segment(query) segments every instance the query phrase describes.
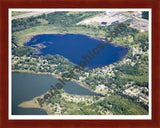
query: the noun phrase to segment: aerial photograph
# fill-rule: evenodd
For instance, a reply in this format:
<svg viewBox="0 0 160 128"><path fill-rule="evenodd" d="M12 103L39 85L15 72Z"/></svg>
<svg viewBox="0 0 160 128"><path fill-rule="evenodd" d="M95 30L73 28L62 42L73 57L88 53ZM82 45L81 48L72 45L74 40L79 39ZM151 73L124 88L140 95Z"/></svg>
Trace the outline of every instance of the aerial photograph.
<svg viewBox="0 0 160 128"><path fill-rule="evenodd" d="M150 71L150 38L149 33L150 29L149 14L150 12L146 10L130 10L99 9L92 10L88 9L65 9L37 9L27 9L11 9L9 23L10 21L10 70L11 78L10 95L11 115L65 115L104 115L108 116L119 115L149 115L150 103L150 81L149 77Z"/></svg>

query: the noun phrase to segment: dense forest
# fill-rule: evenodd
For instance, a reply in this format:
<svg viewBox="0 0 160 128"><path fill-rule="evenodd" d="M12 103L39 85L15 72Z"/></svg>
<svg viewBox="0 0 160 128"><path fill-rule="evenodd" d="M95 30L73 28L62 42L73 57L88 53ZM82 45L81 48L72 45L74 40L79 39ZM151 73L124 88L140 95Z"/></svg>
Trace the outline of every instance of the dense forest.
<svg viewBox="0 0 160 128"><path fill-rule="evenodd" d="M35 26L41 25L41 21L40 23L39 19L43 19L48 21L48 24L54 24L56 26L68 27L73 26L77 23L83 20L83 19L91 17L97 14L101 13L103 12L85 12L77 13L73 14L66 11L67 12L55 12L47 14L44 14L40 16L35 17L31 17L27 18L19 19L12 20L12 30L13 32L21 30Z"/></svg>

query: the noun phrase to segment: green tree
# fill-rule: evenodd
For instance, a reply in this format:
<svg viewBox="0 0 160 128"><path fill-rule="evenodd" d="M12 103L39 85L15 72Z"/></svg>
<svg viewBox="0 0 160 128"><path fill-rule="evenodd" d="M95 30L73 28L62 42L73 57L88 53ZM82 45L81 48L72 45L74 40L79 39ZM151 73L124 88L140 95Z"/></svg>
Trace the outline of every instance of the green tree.
<svg viewBox="0 0 160 128"><path fill-rule="evenodd" d="M142 18L147 19L148 21L149 17L149 12L147 11L143 11L142 14Z"/></svg>

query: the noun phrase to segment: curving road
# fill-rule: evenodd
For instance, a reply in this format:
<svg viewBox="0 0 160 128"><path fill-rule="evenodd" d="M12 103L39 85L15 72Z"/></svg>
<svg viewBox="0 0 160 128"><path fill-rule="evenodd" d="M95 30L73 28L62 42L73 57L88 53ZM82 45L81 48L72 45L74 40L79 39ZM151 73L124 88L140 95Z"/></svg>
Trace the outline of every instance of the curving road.
<svg viewBox="0 0 160 128"><path fill-rule="evenodd" d="M12 20L21 18L25 18L28 17L41 15L45 13L46 14L53 12L55 11L32 11L34 12L26 13L21 15L15 16L12 17Z"/></svg>

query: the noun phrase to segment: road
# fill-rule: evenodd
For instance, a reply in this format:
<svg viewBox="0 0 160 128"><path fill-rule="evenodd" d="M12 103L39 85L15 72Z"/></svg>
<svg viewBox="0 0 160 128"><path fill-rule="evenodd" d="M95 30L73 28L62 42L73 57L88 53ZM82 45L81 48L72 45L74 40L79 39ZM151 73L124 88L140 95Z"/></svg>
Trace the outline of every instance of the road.
<svg viewBox="0 0 160 128"><path fill-rule="evenodd" d="M127 17L131 17L129 18L134 19L144 23L148 23L147 24L149 23L147 20L138 18L133 16L122 13L119 13Z"/></svg>
<svg viewBox="0 0 160 128"><path fill-rule="evenodd" d="M34 11L29 13L28 13L16 16L14 16L13 15L12 20L16 19L29 17L34 16L42 15L43 13L47 14L55 11Z"/></svg>

